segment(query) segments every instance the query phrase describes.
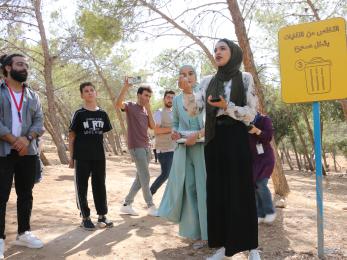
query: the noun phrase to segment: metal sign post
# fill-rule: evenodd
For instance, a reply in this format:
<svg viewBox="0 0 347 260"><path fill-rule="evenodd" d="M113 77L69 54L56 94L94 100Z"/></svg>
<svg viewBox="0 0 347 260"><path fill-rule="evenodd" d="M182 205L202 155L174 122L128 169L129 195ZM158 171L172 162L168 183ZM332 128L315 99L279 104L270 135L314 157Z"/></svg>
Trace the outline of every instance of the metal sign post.
<svg viewBox="0 0 347 260"><path fill-rule="evenodd" d="M323 204L323 200L322 177L322 164L321 157L322 159L321 152L321 136L320 113L320 102L314 102L312 106L313 110L314 132L314 145L315 153L316 175L316 190L317 212L317 217L318 249L318 258L324 258L324 239Z"/></svg>

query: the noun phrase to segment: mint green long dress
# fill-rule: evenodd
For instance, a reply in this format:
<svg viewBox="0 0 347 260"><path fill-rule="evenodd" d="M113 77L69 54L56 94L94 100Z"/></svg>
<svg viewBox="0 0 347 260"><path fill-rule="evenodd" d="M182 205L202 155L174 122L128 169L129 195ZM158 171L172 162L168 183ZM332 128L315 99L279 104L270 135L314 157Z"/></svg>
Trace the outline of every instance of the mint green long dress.
<svg viewBox="0 0 347 260"><path fill-rule="evenodd" d="M159 209L159 215L162 217L179 224L179 235L188 238L196 240L197 239L207 240L207 221L206 198L206 173L204 155L204 143L197 143L192 146L187 146L183 144L178 144L174 154L172 166L169 176L168 182ZM204 128L202 112L199 116L193 117L189 116L183 106L183 94L179 94L174 100L173 105L173 129L178 132L189 131L197 131Z"/></svg>

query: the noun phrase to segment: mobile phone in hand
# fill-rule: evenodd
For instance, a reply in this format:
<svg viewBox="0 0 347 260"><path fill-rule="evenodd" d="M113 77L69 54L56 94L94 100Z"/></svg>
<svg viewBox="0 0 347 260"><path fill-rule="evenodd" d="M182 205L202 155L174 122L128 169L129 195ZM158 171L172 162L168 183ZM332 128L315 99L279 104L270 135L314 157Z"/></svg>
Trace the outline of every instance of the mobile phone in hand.
<svg viewBox="0 0 347 260"><path fill-rule="evenodd" d="M142 80L141 77L142 76L137 76L135 77L128 77L128 83L133 85L138 84L140 84Z"/></svg>
<svg viewBox="0 0 347 260"><path fill-rule="evenodd" d="M219 98L214 98L210 99L210 102L214 102L212 103L216 102L220 102L221 100L221 98L217 97Z"/></svg>

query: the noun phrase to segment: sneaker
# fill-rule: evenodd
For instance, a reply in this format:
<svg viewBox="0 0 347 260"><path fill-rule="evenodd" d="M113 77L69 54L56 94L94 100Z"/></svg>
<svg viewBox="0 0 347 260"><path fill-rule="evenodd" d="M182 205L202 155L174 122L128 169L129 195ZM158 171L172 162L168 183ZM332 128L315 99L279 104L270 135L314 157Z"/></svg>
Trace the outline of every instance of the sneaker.
<svg viewBox="0 0 347 260"><path fill-rule="evenodd" d="M158 211L156 207L154 205L150 207L149 206L147 214L150 216L159 217Z"/></svg>
<svg viewBox="0 0 347 260"><path fill-rule="evenodd" d="M209 257L205 260L221 260L225 258L225 249L223 246L222 248L218 249L215 254L210 257Z"/></svg>
<svg viewBox="0 0 347 260"><path fill-rule="evenodd" d="M264 223L270 224L271 223L275 220L276 216L276 213L272 213L274 214L267 214L264 219Z"/></svg>
<svg viewBox="0 0 347 260"><path fill-rule="evenodd" d="M4 239L0 239L0 259L4 259L4 250L5 244Z"/></svg>
<svg viewBox="0 0 347 260"><path fill-rule="evenodd" d="M42 248L43 246L43 242L34 235L29 231L27 231L23 234L19 235L18 234L16 239L13 243L13 245L22 246L24 246L30 248Z"/></svg>
<svg viewBox="0 0 347 260"><path fill-rule="evenodd" d="M259 218L258 216L258 224L263 223L265 218Z"/></svg>
<svg viewBox="0 0 347 260"><path fill-rule="evenodd" d="M206 246L207 245L207 241L205 240L199 240L195 242L194 242L192 246L193 249L196 250L200 249Z"/></svg>
<svg viewBox="0 0 347 260"><path fill-rule="evenodd" d="M103 218L98 218L98 222L97 223L99 228L109 228L113 227L113 222L109 221L106 217L106 216L101 217Z"/></svg>
<svg viewBox="0 0 347 260"><path fill-rule="evenodd" d="M255 249L254 249L250 251L249 255L248 260L261 260L259 253L259 251Z"/></svg>
<svg viewBox="0 0 347 260"><path fill-rule="evenodd" d="M90 218L85 218L87 219L83 219L80 226L85 230L91 231L95 230L95 225L93 223Z"/></svg>
<svg viewBox="0 0 347 260"><path fill-rule="evenodd" d="M131 205L126 205L124 204L120 209L120 214L130 215L137 216L139 215L132 207Z"/></svg>

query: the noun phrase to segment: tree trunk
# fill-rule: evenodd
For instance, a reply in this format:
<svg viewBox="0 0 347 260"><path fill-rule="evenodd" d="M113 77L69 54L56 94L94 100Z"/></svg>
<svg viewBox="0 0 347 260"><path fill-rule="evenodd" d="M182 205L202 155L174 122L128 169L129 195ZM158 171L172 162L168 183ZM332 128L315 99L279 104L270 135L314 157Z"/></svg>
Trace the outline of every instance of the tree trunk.
<svg viewBox="0 0 347 260"><path fill-rule="evenodd" d="M323 176L327 176L327 172L328 168L325 166L326 160L324 151L323 146L323 121L324 120L320 119L321 135L321 142L322 150L322 154L324 165L322 165L322 172Z"/></svg>
<svg viewBox="0 0 347 260"><path fill-rule="evenodd" d="M54 133L55 129L52 124L51 121L51 120L46 114L44 117L44 126L47 131L48 131L52 138L53 143L56 144L56 142L58 142L59 141L55 139L56 137L56 135ZM64 149L65 154L66 153L67 147L68 146L66 146L64 141L63 140L61 145Z"/></svg>
<svg viewBox="0 0 347 260"><path fill-rule="evenodd" d="M275 193L281 196L286 197L289 193L290 192L288 184L284 174L282 165L281 164L281 160L280 160L277 147L274 141L272 140L271 142L273 149L275 157L275 165L274 170L271 176L274 186Z"/></svg>
<svg viewBox="0 0 347 260"><path fill-rule="evenodd" d="M313 131L309 121L307 113L305 109L301 108L301 109L304 119L309 135L310 142L312 147L312 151L314 152L314 140ZM326 172L326 165L322 165L322 173L325 177L327 175ZM323 138L322 140L323 134L321 129L321 142L323 145ZM311 157L311 161L313 162L313 154ZM323 161L325 156L323 152ZM320 120L321 122L321 128L322 126L322 120ZM315 165L314 166L315 168Z"/></svg>
<svg viewBox="0 0 347 260"><path fill-rule="evenodd" d="M292 122L294 126L294 128L296 132L299 137L299 139L303 147L304 153L304 158L305 156L307 163L308 161L309 169L312 171L314 171L314 168L311 160L310 159L309 153L307 149L307 145L306 144L303 136L301 132L298 124L296 120L294 120L291 114L291 112L287 107L287 113Z"/></svg>
<svg viewBox="0 0 347 260"><path fill-rule="evenodd" d="M58 114L59 116L59 120L58 118L61 128L61 132L64 136L63 140L67 141L68 139L68 134L70 125L70 121L67 117L67 113L62 110L62 106L57 102L55 102ZM65 142L64 143L65 145Z"/></svg>
<svg viewBox="0 0 347 260"><path fill-rule="evenodd" d="M288 151L282 141L282 145L283 149L288 165L290 169L291 170L293 170L294 169L292 165L290 156Z"/></svg>
<svg viewBox="0 0 347 260"><path fill-rule="evenodd" d="M40 158L44 166L48 166L51 165L49 161L45 155L43 151L40 151Z"/></svg>
<svg viewBox="0 0 347 260"><path fill-rule="evenodd" d="M117 129L114 129L114 133L115 141L118 151L120 151L120 154L123 155L122 145L121 141L120 136L116 130Z"/></svg>
<svg viewBox="0 0 347 260"><path fill-rule="evenodd" d="M303 170L307 170L306 163L302 155L302 154L299 153L299 158L301 166L302 164Z"/></svg>
<svg viewBox="0 0 347 260"><path fill-rule="evenodd" d="M240 46L243 51L243 63L246 71L250 72L253 77L255 85L255 90L259 100L259 109L261 112L265 112L265 109L263 93L260 81L256 67L254 61L253 55L247 34L247 31L244 22L237 0L227 0L228 7L234 24L235 32ZM276 193L281 196L286 196L290 192L289 187L287 181L283 172L282 164L278 161L279 157L276 145L273 140L271 143L275 154L276 162L274 171L272 175L272 179L275 179L274 184Z"/></svg>
<svg viewBox="0 0 347 260"><path fill-rule="evenodd" d="M52 138L53 143L54 143L53 138L53 128L49 119L46 113L44 115L44 126L47 131L48 131Z"/></svg>
<svg viewBox="0 0 347 260"><path fill-rule="evenodd" d="M309 153L307 149L307 146L297 123L295 121L294 123L294 127L299 137L299 139L303 147L304 153L303 155L305 158L309 168L309 170L313 172L314 171L314 167L312 161L311 161Z"/></svg>
<svg viewBox="0 0 347 260"><path fill-rule="evenodd" d="M50 57L48 44L45 30L42 18L41 9L40 11L41 5L41 0L33 0L35 12L36 19L38 24L42 47L43 51L44 61L44 76L46 87L47 98L48 110L48 116L53 127L52 135L55 145L56 145L59 158L62 164L68 164L68 158L60 129L58 120L57 120L54 95L54 90L52 76L52 58Z"/></svg>
<svg viewBox="0 0 347 260"><path fill-rule="evenodd" d="M347 121L347 99L343 100L341 100L339 101L342 107L344 114L346 123Z"/></svg>
<svg viewBox="0 0 347 260"><path fill-rule="evenodd" d="M313 150L314 147L314 138L313 133L308 117L307 113L305 109L301 107L301 111L303 115L304 120L306 125L309 136L309 137L310 142Z"/></svg>
<svg viewBox="0 0 347 260"><path fill-rule="evenodd" d="M65 136L65 140L68 141L68 133L70 125L72 118L71 120L72 113L71 109L67 108L65 104L59 97L60 96L56 96L56 106L58 110L59 114L63 120L64 124L64 127L63 132Z"/></svg>
<svg viewBox="0 0 347 260"><path fill-rule="evenodd" d="M103 140L104 148L107 153L111 152L111 149L109 144L107 138L104 138Z"/></svg>
<svg viewBox="0 0 347 260"><path fill-rule="evenodd" d="M118 109L116 109L116 114L121 127L121 135L123 136L126 143L126 145L128 141L127 140L127 131L125 126L124 119L123 119L121 111ZM118 133L118 135L120 139L120 135Z"/></svg>
<svg viewBox="0 0 347 260"><path fill-rule="evenodd" d="M309 162L308 164L307 159L305 155L303 153L302 157L304 162L305 170L307 171L311 171L309 167Z"/></svg>
<svg viewBox="0 0 347 260"><path fill-rule="evenodd" d="M300 172L302 168L301 164L297 151L295 142L294 138L290 138L290 141L294 151L295 155L298 168L298 169Z"/></svg>
<svg viewBox="0 0 347 260"><path fill-rule="evenodd" d="M333 159L334 165L334 169L336 173L337 172L337 168L336 159L335 149L333 149L332 154L331 152Z"/></svg>
<svg viewBox="0 0 347 260"><path fill-rule="evenodd" d="M290 154L290 149L287 149L289 148L285 145L284 144L284 149L287 154L289 160L292 165L292 158Z"/></svg>
<svg viewBox="0 0 347 260"><path fill-rule="evenodd" d="M285 159L285 154L283 149L283 145L282 148L280 145L279 149L281 158L281 162L284 166L285 162L286 164Z"/></svg>
<svg viewBox="0 0 347 260"><path fill-rule="evenodd" d="M111 132L110 130L107 134L107 137L108 141L112 148L114 154L117 155L118 155L117 147L116 147L114 134L112 129Z"/></svg>
<svg viewBox="0 0 347 260"><path fill-rule="evenodd" d="M329 166L327 162L326 152L324 148L324 145L322 148L322 155L323 159L324 167L326 170L327 171L329 171Z"/></svg>
<svg viewBox="0 0 347 260"><path fill-rule="evenodd" d="M280 159L282 164L284 164L285 163L284 158L284 153L280 148Z"/></svg>
<svg viewBox="0 0 347 260"><path fill-rule="evenodd" d="M323 143L323 130L324 124L322 119L321 122L321 132L322 142L321 140L322 144L322 154L324 165L324 169L325 167L326 171L329 171L329 164L327 162L326 152L325 145Z"/></svg>
<svg viewBox="0 0 347 260"><path fill-rule="evenodd" d="M308 150L312 151L309 153L309 159L312 163L313 167L315 167L314 160L314 141L313 132L311 127L309 121L306 111L306 110L301 107L300 108L300 109L303 115L304 121L306 125L307 131L308 133L311 146L311 149Z"/></svg>
<svg viewBox="0 0 347 260"><path fill-rule="evenodd" d="M62 124L63 124L65 130L69 130L68 129L70 125L70 119L68 117L68 113L67 115L66 111L63 111L62 104L56 100L55 103L55 105L57 109L59 115L62 120Z"/></svg>

